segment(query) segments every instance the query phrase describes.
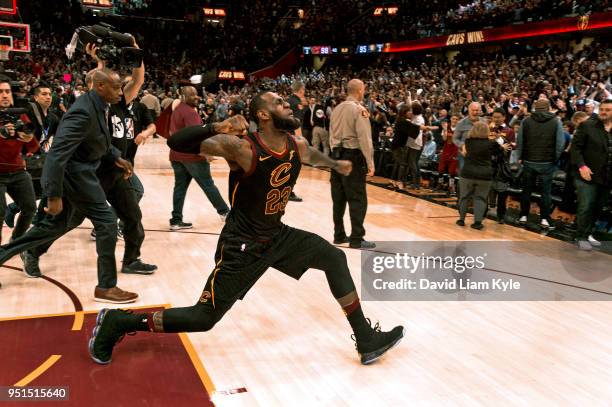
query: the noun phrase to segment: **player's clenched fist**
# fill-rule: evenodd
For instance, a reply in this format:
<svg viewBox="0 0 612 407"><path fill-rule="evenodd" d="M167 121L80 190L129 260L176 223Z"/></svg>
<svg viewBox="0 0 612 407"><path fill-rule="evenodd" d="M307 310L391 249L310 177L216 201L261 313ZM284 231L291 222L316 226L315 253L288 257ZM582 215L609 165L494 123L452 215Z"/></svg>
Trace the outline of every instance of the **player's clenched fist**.
<svg viewBox="0 0 612 407"><path fill-rule="evenodd" d="M215 133L222 134L237 135L241 135L245 134L248 129L249 125L246 119L241 115L235 115L221 122L214 124Z"/></svg>

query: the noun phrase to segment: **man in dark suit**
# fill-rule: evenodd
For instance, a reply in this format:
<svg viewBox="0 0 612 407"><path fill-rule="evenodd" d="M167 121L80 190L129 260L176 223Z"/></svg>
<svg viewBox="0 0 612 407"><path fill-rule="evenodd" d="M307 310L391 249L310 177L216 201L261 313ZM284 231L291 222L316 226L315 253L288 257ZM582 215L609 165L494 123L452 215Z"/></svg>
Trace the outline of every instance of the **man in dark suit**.
<svg viewBox="0 0 612 407"><path fill-rule="evenodd" d="M47 216L40 224L30 229L27 233L8 244L0 247L0 265L21 252L25 271L29 277L41 277L38 265L39 257L46 252L54 241L79 225L87 217L92 221L97 233L96 248L98 255L98 284L95 289L94 300L101 302L120 303L130 303L139 298L137 294L124 291L116 286L117 273L114 253L117 239L117 219L107 203L105 194L96 175L96 170L102 159L111 160L124 171L126 178L132 173L132 165L120 157L120 152L112 146L108 124L109 104L118 102L122 94L120 76L110 69L98 69L93 75L93 90L79 97L63 117L44 165L41 183L45 194L48 198Z"/></svg>

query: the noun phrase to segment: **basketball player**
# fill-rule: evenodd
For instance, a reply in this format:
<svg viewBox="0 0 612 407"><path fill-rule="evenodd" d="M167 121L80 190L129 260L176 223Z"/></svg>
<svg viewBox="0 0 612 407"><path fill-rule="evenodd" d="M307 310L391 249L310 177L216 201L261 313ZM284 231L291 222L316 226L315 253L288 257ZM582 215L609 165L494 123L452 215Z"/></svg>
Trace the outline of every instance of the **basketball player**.
<svg viewBox="0 0 612 407"><path fill-rule="evenodd" d="M295 118L287 102L273 92L262 92L254 97L250 106L251 119L259 124L260 133L250 133L242 138L235 136L244 132L248 125L243 116L235 116L223 122L210 125L189 127L179 131L168 142L173 150L225 157L230 166L230 190L232 207L218 242L215 258L216 267L211 274L197 303L190 307L168 309L152 313L136 314L129 311L104 309L99 312L93 334L89 341L89 352L94 361L101 364L110 364L114 345L127 333L135 331L165 332L170 333L208 331L216 324L238 299L242 298L270 266L298 280L308 268L324 270L331 291L343 310L353 330L357 348L363 364L371 363L400 341L405 330L401 325L388 332L381 332L378 324L373 328L362 312L358 295L343 252L315 234L292 228L280 221L303 162L316 166L326 166L346 176L352 169L351 161L336 161L309 146L304 138L296 139L288 134L300 126L300 120Z"/></svg>

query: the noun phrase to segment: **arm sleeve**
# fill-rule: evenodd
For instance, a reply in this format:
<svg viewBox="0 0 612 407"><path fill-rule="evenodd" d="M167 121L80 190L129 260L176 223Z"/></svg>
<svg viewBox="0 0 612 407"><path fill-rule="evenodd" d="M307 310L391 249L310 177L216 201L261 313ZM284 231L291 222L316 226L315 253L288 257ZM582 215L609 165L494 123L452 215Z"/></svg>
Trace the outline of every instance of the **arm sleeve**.
<svg viewBox="0 0 612 407"><path fill-rule="evenodd" d="M200 143L206 139L215 135L213 125L207 125L203 126L199 125L184 128L175 133L169 138L167 143L170 148L175 151L185 153L200 154Z"/></svg>

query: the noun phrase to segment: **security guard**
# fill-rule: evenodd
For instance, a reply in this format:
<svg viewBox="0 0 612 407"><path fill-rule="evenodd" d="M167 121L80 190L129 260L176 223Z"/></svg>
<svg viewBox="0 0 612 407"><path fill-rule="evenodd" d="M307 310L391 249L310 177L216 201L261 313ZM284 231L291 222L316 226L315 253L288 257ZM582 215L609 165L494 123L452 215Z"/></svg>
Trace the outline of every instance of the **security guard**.
<svg viewBox="0 0 612 407"><path fill-rule="evenodd" d="M365 230L363 225L367 208L366 175L374 175L373 147L371 133L371 128L368 111L361 103L365 93L365 86L363 82L357 79L352 79L347 86L348 98L335 108L330 119L330 142L333 158L349 160L353 163L353 170L350 175L345 176L332 172L331 179L331 189L333 204L334 234L334 245L349 242L350 248L374 248L376 244L364 240ZM351 221L351 231L350 240L346 235L343 220L347 202Z"/></svg>

